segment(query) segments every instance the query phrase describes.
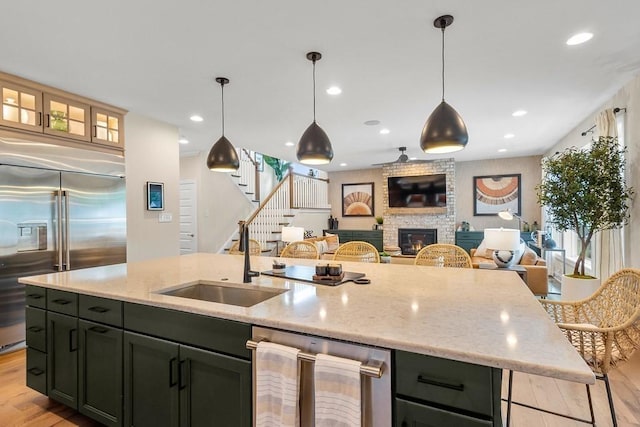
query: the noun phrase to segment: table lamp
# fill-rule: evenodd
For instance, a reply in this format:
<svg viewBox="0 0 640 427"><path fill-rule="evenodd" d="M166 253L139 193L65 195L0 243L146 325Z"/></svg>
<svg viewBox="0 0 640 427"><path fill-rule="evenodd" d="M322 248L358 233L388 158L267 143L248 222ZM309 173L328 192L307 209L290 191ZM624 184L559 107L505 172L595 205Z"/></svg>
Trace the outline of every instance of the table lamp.
<svg viewBox="0 0 640 427"><path fill-rule="evenodd" d="M283 242L290 243L295 241L299 241L304 239L304 227L293 227L283 226L282 229L281 239Z"/></svg>
<svg viewBox="0 0 640 427"><path fill-rule="evenodd" d="M520 247L520 231L513 229L493 228L484 229L484 243L488 249L493 250L492 257L494 261L499 268L507 268L512 266L515 262L516 258L516 254Z"/></svg>

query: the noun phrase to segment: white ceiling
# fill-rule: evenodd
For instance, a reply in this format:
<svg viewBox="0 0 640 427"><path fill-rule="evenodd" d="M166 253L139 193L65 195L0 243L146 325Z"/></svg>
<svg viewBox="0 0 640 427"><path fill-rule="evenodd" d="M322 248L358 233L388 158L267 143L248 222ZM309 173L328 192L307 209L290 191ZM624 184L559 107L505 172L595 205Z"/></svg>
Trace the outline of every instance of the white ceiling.
<svg viewBox="0 0 640 427"><path fill-rule="evenodd" d="M312 67L304 54L315 49L324 55L317 65L317 121L333 142L335 158L324 170L340 170L340 162L348 163L347 169L357 169L398 158L397 146L408 146L408 155L431 159L419 149L419 135L426 119L440 101L441 33L431 22L441 14L452 14L456 20L446 31L446 99L463 117L469 130L469 146L454 155L457 161L541 154L597 108L640 71L640 0L561 0L401 0L243 0L227 1L183 0L114 0L103 2L80 0L35 1L3 1L0 31L0 70L129 109L128 110L176 125L191 142L180 151L207 151L221 134L220 89L213 78L224 75L232 81L225 88L226 135L233 144L295 162L295 147L285 147L286 140L296 142L312 120ZM585 45L566 46L566 38L579 31L591 31L595 37ZM325 89L334 84L344 89L340 96L327 95ZM190 122L189 117L197 112L206 119L201 123ZM522 108L530 113L515 119L510 113ZM366 120L380 120L380 126L364 126ZM387 135L378 134L382 126L392 131ZM514 139L504 140L505 133L515 133Z"/></svg>

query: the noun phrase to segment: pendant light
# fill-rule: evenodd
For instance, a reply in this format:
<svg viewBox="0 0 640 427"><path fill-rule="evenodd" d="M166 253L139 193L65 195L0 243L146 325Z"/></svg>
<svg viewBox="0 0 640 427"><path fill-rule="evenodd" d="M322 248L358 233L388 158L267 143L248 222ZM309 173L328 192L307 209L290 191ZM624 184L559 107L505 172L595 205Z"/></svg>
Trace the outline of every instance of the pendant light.
<svg viewBox="0 0 640 427"><path fill-rule="evenodd" d="M334 154L331 143L327 135L324 131L316 122L316 99L315 76L315 63L323 57L319 52L309 52L306 56L308 60L312 61L313 65L313 122L305 131L300 139L297 148L297 157L301 164L315 165L328 164L332 159Z"/></svg>
<svg viewBox="0 0 640 427"><path fill-rule="evenodd" d="M211 171L228 172L232 172L238 170L239 166L239 161L236 150L229 140L224 135L224 85L229 83L229 79L222 77L218 77L214 80L221 85L222 93L222 135L213 146L210 151L207 158L207 166Z"/></svg>
<svg viewBox="0 0 640 427"><path fill-rule="evenodd" d="M420 146L424 152L434 154L455 152L463 149L466 145L468 141L468 134L466 126L463 120L456 110L444 101L444 78L445 74L444 69L444 36L445 28L453 22L454 18L450 15L445 15L437 18L434 22L434 27L442 29L442 101L434 110L428 118L423 128L420 140Z"/></svg>

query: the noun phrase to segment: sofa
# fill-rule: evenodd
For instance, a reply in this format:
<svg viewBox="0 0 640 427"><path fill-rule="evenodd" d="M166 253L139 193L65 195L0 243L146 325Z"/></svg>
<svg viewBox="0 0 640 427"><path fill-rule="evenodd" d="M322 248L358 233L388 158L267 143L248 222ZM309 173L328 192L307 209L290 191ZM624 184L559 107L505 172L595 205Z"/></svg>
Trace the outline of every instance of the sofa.
<svg viewBox="0 0 640 427"><path fill-rule="evenodd" d="M533 294L546 297L548 290L548 272L545 260L539 257L532 249L524 245L522 256L517 264L523 267L527 270L527 284ZM480 264L485 264L490 263L495 265L492 259L492 250L484 247L482 242L478 248L472 248L470 251L472 262L474 268L479 268Z"/></svg>

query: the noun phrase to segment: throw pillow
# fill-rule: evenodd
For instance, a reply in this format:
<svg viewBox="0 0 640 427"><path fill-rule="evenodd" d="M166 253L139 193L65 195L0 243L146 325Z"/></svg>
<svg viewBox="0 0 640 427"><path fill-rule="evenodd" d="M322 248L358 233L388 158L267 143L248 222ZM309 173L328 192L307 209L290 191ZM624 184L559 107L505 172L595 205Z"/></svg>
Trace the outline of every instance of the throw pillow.
<svg viewBox="0 0 640 427"><path fill-rule="evenodd" d="M334 234L326 233L325 238L326 244L327 242L328 251L332 252L338 249L339 245L339 236Z"/></svg>
<svg viewBox="0 0 640 427"><path fill-rule="evenodd" d="M487 248L484 240L482 240L482 241L476 250L474 256L490 259L492 259L492 256L493 250L489 248Z"/></svg>
<svg viewBox="0 0 640 427"><path fill-rule="evenodd" d="M318 250L319 255L321 255L328 251L328 246L326 240L319 240L314 242L316 247Z"/></svg>
<svg viewBox="0 0 640 427"><path fill-rule="evenodd" d="M527 246L526 245L525 250L525 251L521 258L520 263L522 265L536 265L538 259L537 255L532 249Z"/></svg>

